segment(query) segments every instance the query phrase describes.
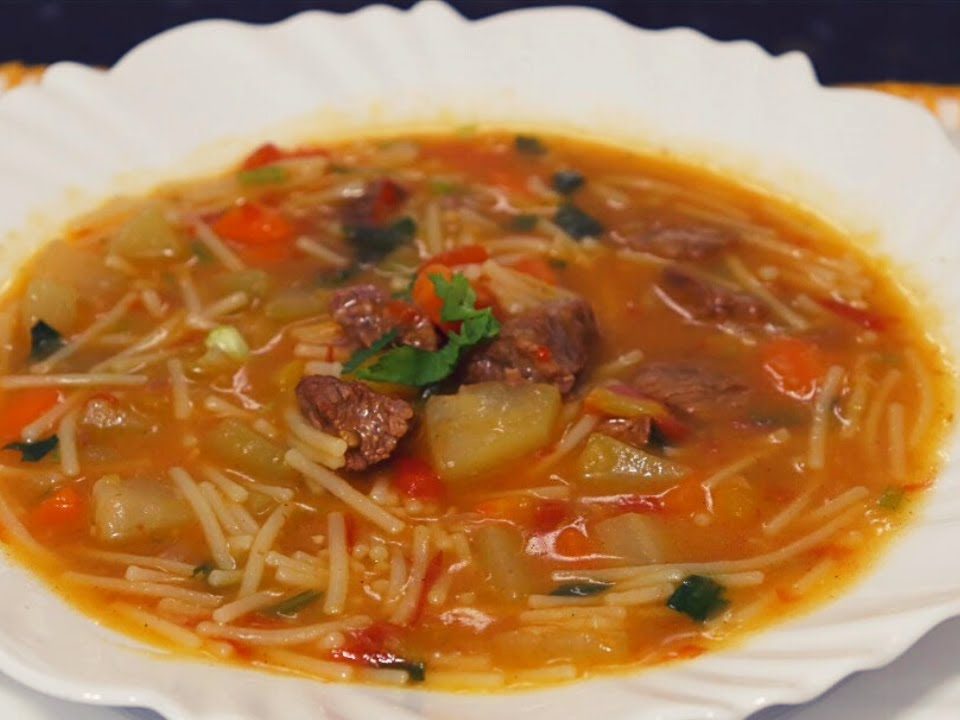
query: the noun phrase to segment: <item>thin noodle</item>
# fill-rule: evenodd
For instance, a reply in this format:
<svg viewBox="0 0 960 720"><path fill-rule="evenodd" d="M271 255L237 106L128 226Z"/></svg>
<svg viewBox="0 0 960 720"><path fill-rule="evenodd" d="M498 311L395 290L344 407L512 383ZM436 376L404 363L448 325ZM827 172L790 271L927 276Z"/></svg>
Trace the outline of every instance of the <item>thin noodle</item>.
<svg viewBox="0 0 960 720"><path fill-rule="evenodd" d="M61 421L58 432L61 468L64 474L69 477L75 477L80 474L80 466L78 452L76 431L79 409L74 409L67 413Z"/></svg>
<svg viewBox="0 0 960 720"><path fill-rule="evenodd" d="M0 377L0 389L14 389L48 387L80 387L113 386L123 387L145 385L148 379L146 375L109 373L70 373L57 375L9 375Z"/></svg>
<svg viewBox="0 0 960 720"><path fill-rule="evenodd" d="M0 493L0 524L10 537L15 540L24 548L36 556L43 558L53 557L45 547L38 543L20 521L2 493Z"/></svg>
<svg viewBox="0 0 960 720"><path fill-rule="evenodd" d="M172 358L167 361L167 367L170 378L173 403L173 413L175 418L179 420L183 420L189 417L192 412L193 406L192 402L189 396L187 381L184 371L182 361L178 358Z"/></svg>
<svg viewBox="0 0 960 720"><path fill-rule="evenodd" d="M180 583L184 582L189 578L179 575L175 575L162 571L145 568L135 565L130 565L124 573L124 579L134 582L157 582Z"/></svg>
<svg viewBox="0 0 960 720"><path fill-rule="evenodd" d="M916 447L923 438L935 412L935 400L933 383L918 354L914 349L908 349L905 353L905 357L914 374L920 399L918 405L916 417L910 433L908 442L910 447Z"/></svg>
<svg viewBox="0 0 960 720"><path fill-rule="evenodd" d="M201 311L201 304L198 292L188 271L184 270L176 274L176 279L180 289L184 305L190 318L199 318Z"/></svg>
<svg viewBox="0 0 960 720"><path fill-rule="evenodd" d="M362 615L335 621L286 629L266 629L239 627L210 622L201 622L196 629L197 633L203 636L239 641L249 644L271 646L300 645L315 641L333 631L358 630L369 626L370 619Z"/></svg>
<svg viewBox="0 0 960 720"><path fill-rule="evenodd" d="M761 281L756 278L746 267L739 258L732 256L727 256L727 265L733 275L752 293L767 304L769 308L795 330L804 330L808 328L809 324L805 319L772 294Z"/></svg>
<svg viewBox="0 0 960 720"><path fill-rule="evenodd" d="M861 486L857 486L846 491L826 502L818 508L811 512L805 517L805 521L811 523L815 523L826 519L846 509L852 505L866 498L869 494L868 488Z"/></svg>
<svg viewBox="0 0 960 720"><path fill-rule="evenodd" d="M242 534L246 529L239 527L236 517L226 505L223 498L213 484L205 481L200 483L198 487L216 517L219 524L227 534L232 535Z"/></svg>
<svg viewBox="0 0 960 720"><path fill-rule="evenodd" d="M879 440L879 433L880 425L889 398L902 374L898 369L891 369L880 382L869 410L865 422L864 441L868 450L872 452L876 450Z"/></svg>
<svg viewBox="0 0 960 720"><path fill-rule="evenodd" d="M210 481L218 487L222 493L231 500L238 503L243 503L248 499L249 495L248 491L244 488L231 480L218 470L209 466L201 467L201 473Z"/></svg>
<svg viewBox="0 0 960 720"><path fill-rule="evenodd" d="M140 626L179 645L193 649L201 648L203 640L196 634L177 624L136 607L123 603L111 603L110 609Z"/></svg>
<svg viewBox="0 0 960 720"><path fill-rule="evenodd" d="M773 536L778 534L800 516L810 503L815 493L819 488L821 483L821 478L817 475L817 479L810 483L807 488L778 513L762 524L762 532L768 536Z"/></svg>
<svg viewBox="0 0 960 720"><path fill-rule="evenodd" d="M854 436L860 429L864 411L868 400L871 386L873 381L867 368L873 357L872 355L860 355L857 359L854 366L852 387L847 404L845 415L846 424L841 430L841 435L848 438Z"/></svg>
<svg viewBox="0 0 960 720"><path fill-rule="evenodd" d="M243 262L233 251L229 249L209 225L196 219L192 224L195 233L197 237L222 264L228 269L237 272L245 269L247 267Z"/></svg>
<svg viewBox="0 0 960 720"><path fill-rule="evenodd" d="M410 622L417 608L423 589L424 581L431 556L430 532L426 526L418 525L413 529L411 569L403 593L390 618L390 622L399 625L405 625Z"/></svg>
<svg viewBox="0 0 960 720"><path fill-rule="evenodd" d="M300 413L292 407L287 407L283 414L284 419L288 426L298 438L309 446L334 457L343 456L348 447L346 441L321 431L307 424Z"/></svg>
<svg viewBox="0 0 960 720"><path fill-rule="evenodd" d="M599 422L599 417L591 414L586 414L567 428L552 452L542 458L530 468L529 474L539 474L550 468L574 449L590 435Z"/></svg>
<svg viewBox="0 0 960 720"><path fill-rule="evenodd" d="M322 244L307 237L299 237L295 242L295 246L304 253L334 268L342 268L347 267L350 263L349 259L336 253Z"/></svg>
<svg viewBox="0 0 960 720"><path fill-rule="evenodd" d="M888 410L888 421L890 469L892 477L899 481L903 481L907 477L906 456L906 445L904 423L904 406L899 403L890 403Z"/></svg>
<svg viewBox="0 0 960 720"><path fill-rule="evenodd" d="M292 505L284 504L277 507L265 522L256 535L250 549L241 586L238 592L238 598L254 593L260 585L263 573L265 556L272 547L284 524L292 511Z"/></svg>
<svg viewBox="0 0 960 720"><path fill-rule="evenodd" d="M192 576L195 570L195 566L187 563L167 558L85 548L78 548L78 552L85 556L108 563L124 565L135 565L159 569L169 573L187 577Z"/></svg>
<svg viewBox="0 0 960 720"><path fill-rule="evenodd" d="M55 405L35 420L25 426L21 432L21 438L28 442L35 442L51 429L67 412L86 401L88 394L84 392L79 392L62 399Z"/></svg>
<svg viewBox="0 0 960 720"><path fill-rule="evenodd" d="M141 303L150 315L156 319L162 318L165 313L165 306L162 299L155 289L151 288L146 288L141 291Z"/></svg>
<svg viewBox="0 0 960 720"><path fill-rule="evenodd" d="M231 570L236 568L236 562L230 553L223 530L218 522L213 510L193 479L183 468L174 467L169 469L168 474L191 507L200 525L215 564L221 569Z"/></svg>
<svg viewBox="0 0 960 720"><path fill-rule="evenodd" d="M122 579L96 576L72 571L67 571L61 577L65 580L89 587L108 590L126 594L162 598L174 598L206 607L218 607L222 602L222 598L218 595L191 590L174 585L170 585L162 583L138 582L131 582Z"/></svg>
<svg viewBox="0 0 960 720"><path fill-rule="evenodd" d="M349 559L347 547L346 528L344 516L341 512L332 512L327 515L328 525L327 543L329 551L329 579L323 607L325 614L331 615L341 614L344 610L349 587Z"/></svg>
<svg viewBox="0 0 960 720"><path fill-rule="evenodd" d="M229 603L224 604L212 613L212 619L218 623L228 623L252 612L276 603L283 593L276 591L261 591L240 598Z"/></svg>
<svg viewBox="0 0 960 720"><path fill-rule="evenodd" d="M807 467L816 470L822 469L825 464L826 437L828 430L828 422L835 401L839 394L844 377L844 371L842 367L834 365L829 368L823 380L814 402L813 415L811 425Z"/></svg>

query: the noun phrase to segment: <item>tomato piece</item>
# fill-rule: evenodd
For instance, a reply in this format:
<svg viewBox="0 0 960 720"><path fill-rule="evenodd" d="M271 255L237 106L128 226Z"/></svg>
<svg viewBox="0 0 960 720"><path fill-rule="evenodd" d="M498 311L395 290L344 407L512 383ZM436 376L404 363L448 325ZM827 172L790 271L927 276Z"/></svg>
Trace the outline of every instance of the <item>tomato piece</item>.
<svg viewBox="0 0 960 720"><path fill-rule="evenodd" d="M412 295L413 301L427 316L436 325L442 327L453 326L444 322L441 317L444 302L437 294L431 276L437 274L449 282L454 275L448 266L440 264L429 264L419 272L412 288Z"/></svg>
<svg viewBox="0 0 960 720"><path fill-rule="evenodd" d="M265 143L254 150L242 163L240 169L244 171L257 169L286 159L319 156L326 156L326 151L320 148L310 148L282 149L272 143Z"/></svg>
<svg viewBox="0 0 960 720"><path fill-rule="evenodd" d="M4 394L0 403L0 440L4 443L18 439L24 427L36 420L60 401L61 393L53 388L32 388L12 391Z"/></svg>
<svg viewBox="0 0 960 720"><path fill-rule="evenodd" d="M811 343L797 338L777 338L765 344L761 349L761 362L764 370L774 383L779 392L799 400L808 400L813 397L819 381L826 369L826 364L819 349Z"/></svg>
<svg viewBox="0 0 960 720"><path fill-rule="evenodd" d="M533 514L533 526L536 531L540 533L548 532L557 529L566 518L568 513L568 502L561 500L543 500L536 505Z"/></svg>
<svg viewBox="0 0 960 720"><path fill-rule="evenodd" d="M43 500L30 512L28 522L34 528L60 532L79 529L85 523L87 516L87 501L75 487L70 484L61 488L57 492Z"/></svg>
<svg viewBox="0 0 960 720"><path fill-rule="evenodd" d="M445 488L438 475L429 464L420 458L410 457L405 457L394 460L394 467L393 484L400 493L411 498L423 500L438 500L444 496Z"/></svg>
<svg viewBox="0 0 960 720"><path fill-rule="evenodd" d="M254 202L246 202L232 207L220 216L213 225L213 229L221 238L241 246L260 246L287 243L293 239L296 231L293 225L279 210Z"/></svg>
<svg viewBox="0 0 960 720"><path fill-rule="evenodd" d="M681 484L676 486L663 495L663 510L670 514L682 516L689 516L706 509L706 491L699 481L692 481L688 478Z"/></svg>
<svg viewBox="0 0 960 720"><path fill-rule="evenodd" d="M407 190L391 180L382 180L372 184L369 190L373 193L370 199L370 219L374 225L384 225L398 209L407 196Z"/></svg>
<svg viewBox="0 0 960 720"><path fill-rule="evenodd" d="M554 549L556 553L564 557L571 558L577 558L592 555L594 551L594 543L588 536L582 527L571 525L566 527L557 534L554 540Z"/></svg>
<svg viewBox="0 0 960 720"><path fill-rule="evenodd" d="M894 319L868 310L861 309L831 298L819 298L818 303L835 314L864 328L881 332L887 329Z"/></svg>
<svg viewBox="0 0 960 720"><path fill-rule="evenodd" d="M517 271L535 278L550 285L557 285L559 281L556 270L550 265L548 261L541 257L525 257L511 264L511 268Z"/></svg>
<svg viewBox="0 0 960 720"><path fill-rule="evenodd" d="M437 254L425 263L425 266L434 265L444 265L450 267L459 265L474 264L481 263L489 259L489 253L485 246L477 245L467 245Z"/></svg>

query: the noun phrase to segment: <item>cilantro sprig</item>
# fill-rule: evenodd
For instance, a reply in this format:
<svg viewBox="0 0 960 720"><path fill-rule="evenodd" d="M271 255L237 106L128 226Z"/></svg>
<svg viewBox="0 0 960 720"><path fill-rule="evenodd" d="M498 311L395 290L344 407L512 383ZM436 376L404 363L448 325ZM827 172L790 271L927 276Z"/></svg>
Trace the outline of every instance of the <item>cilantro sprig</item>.
<svg viewBox="0 0 960 720"><path fill-rule="evenodd" d="M395 330L384 335L370 348L356 352L345 364L344 371L364 380L422 387L439 382L453 373L464 350L497 336L501 327L489 308L476 309L476 294L465 276L457 272L449 281L440 275L429 275L437 295L443 302L441 318L444 322L461 324L459 331L449 333L447 343L439 350L429 351L407 346L394 347L381 353L374 363L365 367L359 367L395 340L398 334Z"/></svg>

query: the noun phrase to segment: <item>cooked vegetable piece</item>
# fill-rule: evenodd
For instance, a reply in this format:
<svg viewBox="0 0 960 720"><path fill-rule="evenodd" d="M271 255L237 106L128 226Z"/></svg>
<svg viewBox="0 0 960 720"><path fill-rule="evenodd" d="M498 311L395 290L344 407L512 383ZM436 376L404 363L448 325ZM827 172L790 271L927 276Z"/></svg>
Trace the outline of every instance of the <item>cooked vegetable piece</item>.
<svg viewBox="0 0 960 720"><path fill-rule="evenodd" d="M322 593L315 590L307 590L287 598L273 606L268 607L261 611L262 614L270 615L274 615L288 619L295 619L303 609L311 605L323 597Z"/></svg>
<svg viewBox="0 0 960 720"><path fill-rule="evenodd" d="M295 233L295 228L282 212L274 208L255 202L246 202L232 207L217 219L212 228L221 237L242 247L253 247L285 244L292 240Z"/></svg>
<svg viewBox="0 0 960 720"><path fill-rule="evenodd" d="M76 327L78 308L78 293L73 287L45 277L37 277L32 280L26 290L21 308L23 323L29 326L42 321L50 327L65 333L72 331Z"/></svg>
<svg viewBox="0 0 960 720"><path fill-rule="evenodd" d="M665 562L666 557L662 523L658 519L636 513L625 513L601 521L593 527L593 534L597 539L604 553L618 557L635 564L649 564Z"/></svg>
<svg viewBox="0 0 960 720"><path fill-rule="evenodd" d="M30 359L33 361L40 361L48 357L65 345L65 341L60 333L54 328L42 320L38 320L31 328L31 346Z"/></svg>
<svg viewBox="0 0 960 720"><path fill-rule="evenodd" d="M491 382L462 387L456 395L433 396L427 402L423 423L434 468L445 482L458 483L503 466L545 446L549 441L560 410L560 393L554 386L542 384L511 385L507 383Z"/></svg>
<svg viewBox="0 0 960 720"><path fill-rule="evenodd" d="M282 183L289 179L289 173L285 168L277 166L263 166L256 168L247 170L243 170L237 173L237 180L241 185L250 186L268 185Z"/></svg>
<svg viewBox="0 0 960 720"><path fill-rule="evenodd" d="M224 275L217 279L217 285L221 292L227 293L240 291L259 298L264 297L270 290L273 283L270 275L262 269L246 269Z"/></svg>
<svg viewBox="0 0 960 720"><path fill-rule="evenodd" d="M24 427L37 419L60 401L62 395L56 388L30 388L13 392L3 397L0 401L0 442L7 440L12 440L19 437Z"/></svg>
<svg viewBox="0 0 960 720"><path fill-rule="evenodd" d="M12 442L4 445L4 450L13 450L20 453L22 462L38 462L58 447L59 439L55 434L44 439L33 442Z"/></svg>
<svg viewBox="0 0 960 720"><path fill-rule="evenodd" d="M439 500L444 494L444 486L437 474L430 465L420 458L410 457L396 459L393 464L394 472L392 484L400 493L407 497L431 501Z"/></svg>
<svg viewBox="0 0 960 720"><path fill-rule="evenodd" d="M676 611L687 615L696 622L702 623L726 607L729 603L725 598L725 587L708 577L697 575L690 575L683 580L667 601L667 606Z"/></svg>
<svg viewBox="0 0 960 720"><path fill-rule="evenodd" d="M516 135L514 142L515 149L521 154L537 156L545 154L548 150L539 138L529 135Z"/></svg>
<svg viewBox="0 0 960 720"><path fill-rule="evenodd" d="M559 586L549 593L550 595L561 597L590 597L604 592L613 586L609 583L598 581L584 581L568 583Z"/></svg>
<svg viewBox="0 0 960 720"><path fill-rule="evenodd" d="M501 523L491 523L480 526L473 534L472 540L476 550L478 560L489 578L490 586L507 599L517 600L535 591L536 585L528 557L523 553L522 538L517 528Z"/></svg>
<svg viewBox="0 0 960 720"><path fill-rule="evenodd" d="M520 232L530 232L536 229L539 222L539 216L531 214L520 214L512 218L509 224L510 229Z"/></svg>
<svg viewBox="0 0 960 720"><path fill-rule="evenodd" d="M283 462L284 449L253 430L238 418L224 418L201 438L205 448L233 467L256 478L270 482L293 480L297 474Z"/></svg>
<svg viewBox="0 0 960 720"><path fill-rule="evenodd" d="M905 492L903 488L899 487L888 487L883 493L877 501L877 505L884 510L894 511L900 508L905 496Z"/></svg>
<svg viewBox="0 0 960 720"><path fill-rule="evenodd" d="M241 362L247 359L250 354L250 350L242 334L234 326L218 326L209 332L204 342L206 349L218 351L234 361Z"/></svg>
<svg viewBox="0 0 960 720"><path fill-rule="evenodd" d="M148 207L128 221L112 239L110 245L111 252L126 258L138 260L176 259L186 255L186 242L169 221L160 206L154 205Z"/></svg>
<svg viewBox="0 0 960 720"><path fill-rule="evenodd" d="M549 627L528 627L502 632L495 637L494 644L498 657L505 661L515 657L523 657L536 666L542 666L563 661L591 664L615 663L626 658L629 652L628 635L621 631L606 631L570 629L559 624Z"/></svg>
<svg viewBox="0 0 960 720"><path fill-rule="evenodd" d="M267 302L264 307L264 313L269 319L284 321L289 321L308 317L325 313L329 305L330 296L326 290L314 290L308 291L292 290L278 295Z"/></svg>
<svg viewBox="0 0 960 720"><path fill-rule="evenodd" d="M555 173L552 178L552 186L558 192L565 195L571 194L583 186L585 182L584 176L576 170L563 170Z"/></svg>
<svg viewBox="0 0 960 720"><path fill-rule="evenodd" d="M109 475L101 478L94 484L92 494L95 533L98 539L113 543L155 539L192 521L193 515L188 505L171 486L153 477L122 478L117 475Z"/></svg>
<svg viewBox="0 0 960 720"><path fill-rule="evenodd" d="M690 472L688 468L680 464L655 455L601 433L594 433L589 436L586 446L579 456L579 467L582 477L588 481L628 481L632 483L648 481L680 480Z"/></svg>
<svg viewBox="0 0 960 720"><path fill-rule="evenodd" d="M32 528L55 532L61 532L80 529L86 524L88 504L87 497L70 484L59 489L53 494L42 501L29 512L28 522Z"/></svg>
<svg viewBox="0 0 960 720"><path fill-rule="evenodd" d="M800 400L807 400L814 396L818 383L827 370L827 365L816 345L811 342L795 338L783 337L769 341L761 347L761 360L763 368L781 393Z"/></svg>
<svg viewBox="0 0 960 720"><path fill-rule="evenodd" d="M346 239L356 248L358 258L363 262L376 262L402 245L409 243L414 239L417 229L415 221L409 217L403 217L384 227L368 226L345 226L344 231Z"/></svg>
<svg viewBox="0 0 960 720"><path fill-rule="evenodd" d="M555 223L565 232L576 240L581 240L587 237L596 237L602 235L605 227L595 218L571 203L565 203L558 208L553 218Z"/></svg>

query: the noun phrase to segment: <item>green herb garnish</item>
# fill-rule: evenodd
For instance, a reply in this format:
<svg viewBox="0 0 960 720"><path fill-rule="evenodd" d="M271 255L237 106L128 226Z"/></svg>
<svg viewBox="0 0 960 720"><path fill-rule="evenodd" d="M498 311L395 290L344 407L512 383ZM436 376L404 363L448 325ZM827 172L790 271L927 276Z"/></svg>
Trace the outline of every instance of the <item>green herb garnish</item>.
<svg viewBox="0 0 960 720"><path fill-rule="evenodd" d="M31 338L31 346L30 359L33 361L39 361L45 359L63 346L65 341L61 334L55 329L42 320L38 320L31 328L30 332Z"/></svg>
<svg viewBox="0 0 960 720"><path fill-rule="evenodd" d="M207 578L215 568L212 562L209 561L195 567L192 573L192 577L197 578Z"/></svg>
<svg viewBox="0 0 960 720"><path fill-rule="evenodd" d="M514 145L517 152L528 155L544 155L547 151L546 147L536 136L522 135L517 135L514 140Z"/></svg>
<svg viewBox="0 0 960 720"><path fill-rule="evenodd" d="M684 579L672 594L667 601L667 606L676 611L687 615L695 621L701 623L727 606L728 602L725 597L725 587L708 577L697 575L690 575Z"/></svg>
<svg viewBox="0 0 960 720"><path fill-rule="evenodd" d="M278 166L268 166L237 172L237 180L241 185L250 186L255 186L281 183L287 180L289 176L288 172L285 168Z"/></svg>
<svg viewBox="0 0 960 720"><path fill-rule="evenodd" d="M905 493L902 487L888 487L877 500L877 505L884 510L893 511L898 510L904 499Z"/></svg>
<svg viewBox="0 0 960 720"><path fill-rule="evenodd" d="M365 362L385 349L396 340L399 335L399 331L395 329L389 331L376 340L370 347L361 349L355 352L342 367L342 374L351 374Z"/></svg>
<svg viewBox="0 0 960 720"><path fill-rule="evenodd" d="M590 597L602 593L611 587L610 583L595 581L584 581L567 583L559 586L549 593L552 596L567 597Z"/></svg>
<svg viewBox="0 0 960 720"><path fill-rule="evenodd" d="M571 194L584 185L585 179L581 173L573 170L563 170L555 173L552 178L552 186L558 192L565 195Z"/></svg>
<svg viewBox="0 0 960 720"><path fill-rule="evenodd" d="M206 245L200 241L196 241L191 244L191 251L201 264L210 264L214 259L214 257Z"/></svg>
<svg viewBox="0 0 960 720"><path fill-rule="evenodd" d="M411 683L419 683L425 681L426 666L423 661L411 661L403 660L399 659L379 660L375 663L378 668L387 668L405 670L408 674Z"/></svg>
<svg viewBox="0 0 960 720"><path fill-rule="evenodd" d="M58 445L59 440L55 434L50 437L30 443L26 442L12 442L3 446L3 449L16 451L21 453L21 460L24 462L38 462L55 449Z"/></svg>
<svg viewBox="0 0 960 720"><path fill-rule="evenodd" d="M457 272L449 282L439 274L430 276L438 297L444 302L440 318L445 322L461 322L460 332L449 333L447 344L438 351L428 351L406 346L394 348L382 354L375 363L356 372L357 377L367 380L422 387L438 382L452 374L463 350L495 337L499 334L500 325L488 307L482 310L475 309L476 295L465 276ZM348 362L344 369L358 367L370 354L365 355L359 362L355 362L356 354Z"/></svg>
<svg viewBox="0 0 960 720"><path fill-rule="evenodd" d="M433 194L438 195L451 195L458 191L460 186L456 183L452 181L441 179L432 179L430 182L430 189Z"/></svg>
<svg viewBox="0 0 960 720"><path fill-rule="evenodd" d="M537 226L540 218L536 215L530 214L522 214L516 216L511 219L509 225L510 229L520 232L532 232Z"/></svg>
<svg viewBox="0 0 960 720"><path fill-rule="evenodd" d="M580 240L586 237L597 236L601 235L604 231L603 225L593 217L571 203L565 203L558 208L554 216L554 222L565 232L576 240Z"/></svg>
<svg viewBox="0 0 960 720"><path fill-rule="evenodd" d="M265 609L261 612L278 616L289 619L294 619L302 610L322 597L322 593L314 590L307 590L292 596L271 607Z"/></svg>
<svg viewBox="0 0 960 720"><path fill-rule="evenodd" d="M412 241L416 234L416 223L411 217L403 217L385 227L363 226L348 226L344 228L346 239L356 247L359 259L364 262L376 262L398 247Z"/></svg>

